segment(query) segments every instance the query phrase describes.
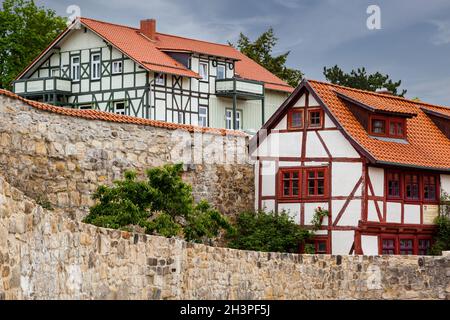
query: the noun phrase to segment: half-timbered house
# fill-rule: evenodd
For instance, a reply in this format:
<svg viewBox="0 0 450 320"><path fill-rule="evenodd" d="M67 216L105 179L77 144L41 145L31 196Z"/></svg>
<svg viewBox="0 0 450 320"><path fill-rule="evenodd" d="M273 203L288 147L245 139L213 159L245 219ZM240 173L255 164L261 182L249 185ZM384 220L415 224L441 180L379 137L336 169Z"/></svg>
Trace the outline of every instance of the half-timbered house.
<svg viewBox="0 0 450 320"><path fill-rule="evenodd" d="M84 109L95 109L156 120L221 128L246 130L255 133L294 89L273 74L231 46L191 39L156 32L156 21L152 19L140 21L140 29L80 17L58 36L16 79L13 91L23 97L60 106Z"/></svg>
<svg viewBox="0 0 450 320"><path fill-rule="evenodd" d="M432 244L433 220L438 215L441 192L450 192L450 109L421 102L409 100L384 93L368 92L311 80L304 80L251 140L250 151L256 162L255 171L256 209L278 212L286 211L301 225L310 225L315 211L318 207L329 212L314 240L315 251L319 253L346 254L426 254Z"/></svg>

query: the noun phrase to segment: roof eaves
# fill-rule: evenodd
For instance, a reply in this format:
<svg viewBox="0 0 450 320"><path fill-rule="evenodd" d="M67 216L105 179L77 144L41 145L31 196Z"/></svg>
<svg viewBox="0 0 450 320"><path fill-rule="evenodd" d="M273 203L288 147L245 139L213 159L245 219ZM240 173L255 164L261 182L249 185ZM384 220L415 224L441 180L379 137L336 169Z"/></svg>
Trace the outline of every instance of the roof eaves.
<svg viewBox="0 0 450 320"><path fill-rule="evenodd" d="M424 170L429 170L446 172L450 172L450 168L428 167L430 166L420 166L412 164L408 164L395 162L385 161L379 160L381 161L376 160L375 163L380 165L384 165L401 167L417 169Z"/></svg>
<svg viewBox="0 0 450 320"><path fill-rule="evenodd" d="M424 113L429 114L434 116L443 118L449 120L450 120L450 116L439 112L437 111L431 110L425 107L421 107L421 109Z"/></svg>

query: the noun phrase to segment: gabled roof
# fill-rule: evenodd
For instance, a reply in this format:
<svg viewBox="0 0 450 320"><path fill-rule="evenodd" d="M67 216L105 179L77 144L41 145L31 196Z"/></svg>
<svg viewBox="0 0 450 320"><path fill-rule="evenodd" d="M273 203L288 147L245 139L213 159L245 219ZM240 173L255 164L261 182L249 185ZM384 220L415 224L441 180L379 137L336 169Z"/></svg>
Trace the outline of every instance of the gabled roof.
<svg viewBox="0 0 450 320"><path fill-rule="evenodd" d="M311 80L304 80L294 92L266 123L262 128L269 130L274 126L294 103L303 89L308 89L314 97L322 106L330 117L335 121L338 127L356 149L360 152L372 163L431 169L442 171L450 171L450 141L426 114L422 109L429 109L438 110L444 114L450 115L450 109L445 107L432 105L418 101L414 101L394 96L349 88L323 82ZM386 141L370 136L348 107L348 101L341 98L340 94L348 95L361 104L368 104L383 110L388 109L400 112L415 113L416 115L407 119L407 143L400 143L392 141ZM250 144L255 145L256 135Z"/></svg>
<svg viewBox="0 0 450 320"><path fill-rule="evenodd" d="M79 20L81 24L111 44L123 53L148 70L158 72L178 75L196 78L201 78L197 73L189 69L168 55L166 52L185 52L196 53L225 58L235 61L236 75L242 78L252 80L264 82L266 89L288 92L292 92L293 88L263 67L231 46L160 33L156 33L155 40L151 39L142 34L138 28L115 24L82 17ZM29 66L18 76L17 80L55 44L70 31L70 26Z"/></svg>
<svg viewBox="0 0 450 320"><path fill-rule="evenodd" d="M244 136L242 137L248 136L246 133L239 131L223 129L204 127L189 125L172 123L163 121L153 120L123 115L107 112L95 110L83 110L60 107L26 99L4 89L0 89L0 95L15 99L22 101L32 107L37 109L62 115L87 119L130 124L143 125L168 129L171 130L181 129L190 132L199 132L217 135Z"/></svg>

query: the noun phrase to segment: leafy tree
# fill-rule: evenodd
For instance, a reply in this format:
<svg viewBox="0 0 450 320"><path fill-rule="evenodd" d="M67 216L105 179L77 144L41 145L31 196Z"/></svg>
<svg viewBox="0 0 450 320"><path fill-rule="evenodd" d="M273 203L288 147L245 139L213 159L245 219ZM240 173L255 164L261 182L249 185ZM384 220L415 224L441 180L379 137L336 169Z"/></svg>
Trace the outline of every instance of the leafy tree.
<svg viewBox="0 0 450 320"><path fill-rule="evenodd" d="M33 0L4 0L2 4L2 8L0 12L0 88L9 88L11 82L41 51L45 49L56 36L66 27L66 23L65 19L57 16L54 11L43 7L37 7Z"/></svg>
<svg viewBox="0 0 450 320"><path fill-rule="evenodd" d="M390 91L395 95L403 97L406 94L407 90L397 91L401 84L401 80L394 82L390 79L388 75L384 75L378 72L371 74L367 74L365 67L353 70L349 73L346 73L336 65L330 68L324 67L323 73L327 80L334 84L365 90L372 91L384 88Z"/></svg>
<svg viewBox="0 0 450 320"><path fill-rule="evenodd" d="M434 243L430 252L435 255L439 255L443 253L441 252L450 250L450 220L449 216L443 216L441 215L436 218L434 222L437 226L437 230L436 234L434 238Z"/></svg>
<svg viewBox="0 0 450 320"><path fill-rule="evenodd" d="M243 212L237 217L236 226L236 232L228 234L230 248L271 252L298 252L300 244L308 240L312 237L312 233L308 230L302 228L292 220L286 212L277 213L267 213L263 211L257 212Z"/></svg>
<svg viewBox="0 0 450 320"><path fill-rule="evenodd" d="M206 242L218 236L223 229L232 232L232 227L227 219L204 200L195 205L191 186L185 183L181 178L182 164L177 164L154 168L146 170L147 180L139 181L134 171L125 172L123 180L114 181L113 186L99 186L93 196L97 203L90 209L90 213L83 221L97 226L120 229L128 229L134 226L144 228L146 233L163 235L168 237L184 235L187 241Z"/></svg>
<svg viewBox="0 0 450 320"><path fill-rule="evenodd" d="M304 76L300 70L292 69L285 66L287 59L290 52L289 51L283 54L277 56L273 56L272 51L276 44L278 39L275 37L273 28L270 28L262 34L252 43L249 38L242 33L241 32L236 45L230 43L230 45L235 46L245 55L261 65L271 72L287 82L291 86L296 87Z"/></svg>

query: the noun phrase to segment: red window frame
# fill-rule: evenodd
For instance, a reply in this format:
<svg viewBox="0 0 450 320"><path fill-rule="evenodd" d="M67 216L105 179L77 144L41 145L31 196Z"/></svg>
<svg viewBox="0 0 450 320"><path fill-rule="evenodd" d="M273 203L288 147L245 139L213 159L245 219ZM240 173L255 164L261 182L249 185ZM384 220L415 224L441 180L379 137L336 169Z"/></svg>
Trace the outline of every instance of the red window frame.
<svg viewBox="0 0 450 320"><path fill-rule="evenodd" d="M328 167L288 167L284 168L279 168L277 178L278 182L277 199L282 200L294 200L298 201L302 199L311 200L317 199L318 200L323 200L329 198L329 174ZM315 172L315 176L319 176L316 172L323 171L324 191L324 195L317 195L319 184L318 182L315 182L314 188L315 190L315 194L311 195L308 194L307 181L308 183L307 176L309 172ZM299 180L299 190L298 195L293 195L292 172L298 172ZM290 173L289 182L289 195L284 195L284 181L286 180L284 174L286 173Z"/></svg>
<svg viewBox="0 0 450 320"><path fill-rule="evenodd" d="M304 173L305 179L305 197L308 198L324 198L328 196L328 188L327 183L328 185L327 168L325 167L316 167L312 168L305 168L305 175ZM310 195L310 188L309 184L310 180L314 180L314 193ZM318 194L319 192L319 181L323 181L323 194ZM310 179L310 173L314 173L314 175L313 179ZM323 177L319 177L319 172L323 172Z"/></svg>
<svg viewBox="0 0 450 320"><path fill-rule="evenodd" d="M416 237L412 236L408 236L406 235L404 236L399 236L398 239L398 254L401 255L413 255L417 252L416 249Z"/></svg>
<svg viewBox="0 0 450 320"><path fill-rule="evenodd" d="M323 110L320 108L311 108L313 109L308 109L307 113L308 115L307 123L307 127L310 129L319 129L323 128L324 118ZM312 125L311 122L311 113L315 112L313 113L317 112L319 113L320 123L319 125Z"/></svg>
<svg viewBox="0 0 450 320"><path fill-rule="evenodd" d="M433 174L422 174L422 179L421 194L423 201L428 203L431 202L431 203L439 201L439 197L440 191L438 180L439 178L437 175ZM433 198L425 197L425 190L427 186L433 186L434 188L434 196ZM429 182L431 178L435 179L433 184Z"/></svg>
<svg viewBox="0 0 450 320"><path fill-rule="evenodd" d="M315 254L327 254L331 251L329 251L329 246L328 237L317 237L313 239L314 251ZM319 246L320 244L324 244L325 246L325 250L319 250Z"/></svg>
<svg viewBox="0 0 450 320"><path fill-rule="evenodd" d="M413 172L406 172L405 171L403 181L404 179L404 199L405 201L409 201L416 202L421 201L421 176L419 173ZM412 186L417 185L417 197L414 197L408 196L408 187ZM417 183L413 182L412 177L417 177ZM407 181L408 177L411 177L411 181ZM411 190L411 194L413 190Z"/></svg>
<svg viewBox="0 0 450 320"><path fill-rule="evenodd" d="M288 112L287 121L287 129L290 130L300 130L304 128L305 119L304 118L304 112L303 108L293 108ZM301 126L294 126L292 125L293 115L295 114L297 113L301 114Z"/></svg>
<svg viewBox="0 0 450 320"><path fill-rule="evenodd" d="M406 120L402 118L393 118L385 116L377 115L371 115L369 121L369 134L376 136L396 138L401 139L405 139L407 135L406 136L406 131L407 127L406 124ZM373 121L375 120L384 121L384 133L377 133L373 131ZM394 134L391 133L391 124L395 125ZM399 127L401 127L401 132L399 132Z"/></svg>
<svg viewBox="0 0 450 320"><path fill-rule="evenodd" d="M294 199L299 198L301 197L302 187L302 169L300 168L280 168L278 175L279 175L279 193L278 198L283 199ZM285 178L285 174L289 174L290 176L288 180L286 181L289 181L289 195L285 195L284 191L284 187L286 179ZM298 181L298 188L297 195L294 195L294 183L292 183L296 180ZM298 179L294 179L293 180L294 174L295 173L299 174L298 175Z"/></svg>
<svg viewBox="0 0 450 320"><path fill-rule="evenodd" d="M439 175L432 173L427 173L416 171L409 171L393 170L385 169L385 194L387 200L395 200L416 203L420 202L421 203L434 204L439 203L440 190ZM407 177L411 176L418 176L418 198L413 198L407 197L407 191L408 185ZM389 182L393 180L390 179L393 174L399 174L400 192L400 196L394 196L389 193ZM425 198L425 188L428 186L434 186L434 198ZM431 178L434 179L434 185L429 182Z"/></svg>
<svg viewBox="0 0 450 320"><path fill-rule="evenodd" d="M379 236L379 255L401 255L402 253L406 253L409 255L427 255L427 252L424 253L424 250L429 250L433 243L432 236L422 235L400 234L402 235L394 234L383 234ZM402 247L402 241L410 241L411 245L406 247ZM384 247L385 241L392 241L393 245L389 247ZM426 247L420 246L420 241L425 241L429 244ZM394 251L392 253L384 253L388 250Z"/></svg>
<svg viewBox="0 0 450 320"><path fill-rule="evenodd" d="M388 170L390 171L386 171L386 195L388 199L402 199L403 190L402 189L402 173L398 171ZM392 175L397 175L398 177L398 195L392 195L389 193L390 189L390 181L397 181L395 180L390 179L390 176L394 176Z"/></svg>

